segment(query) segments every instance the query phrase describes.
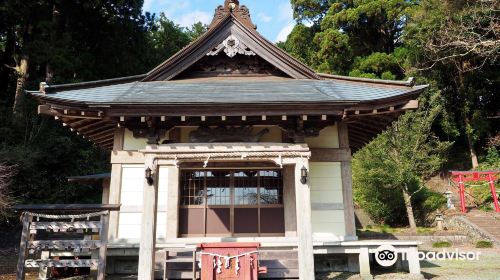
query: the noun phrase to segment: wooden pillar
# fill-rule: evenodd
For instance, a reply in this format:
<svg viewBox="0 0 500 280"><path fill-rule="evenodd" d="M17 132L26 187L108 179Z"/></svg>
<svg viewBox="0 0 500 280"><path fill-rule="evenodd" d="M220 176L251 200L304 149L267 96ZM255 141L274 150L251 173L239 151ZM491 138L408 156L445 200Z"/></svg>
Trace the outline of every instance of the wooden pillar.
<svg viewBox="0 0 500 280"><path fill-rule="evenodd" d="M122 169L122 164L112 164L112 168L110 184L109 197L109 204L120 204L121 198ZM119 216L119 211L113 211L109 213L109 217L108 240L114 240L118 238Z"/></svg>
<svg viewBox="0 0 500 280"><path fill-rule="evenodd" d="M145 162L145 169L150 168L153 173L153 183L151 186L144 178L143 191L143 208L140 243L139 256L138 279L141 280L154 280L155 253L156 237L157 204L158 196L158 168L153 155L146 155Z"/></svg>
<svg viewBox="0 0 500 280"><path fill-rule="evenodd" d="M174 239L178 237L178 227L179 223L178 219L179 215L179 171L178 167L174 166L167 166L168 174L168 179L166 183L168 184L167 189L168 196L167 199L167 226L166 239Z"/></svg>
<svg viewBox="0 0 500 280"><path fill-rule="evenodd" d="M97 280L105 280L107 253L108 234L109 224L109 210L108 213L103 215L101 215L101 219L100 238L101 246L99 249L99 261L97 275Z"/></svg>
<svg viewBox="0 0 500 280"><path fill-rule="evenodd" d="M496 212L500 212L500 208L496 192L494 182L493 175L491 174L489 174L488 177L489 184L491 193L493 198L493 201L495 209Z"/></svg>
<svg viewBox="0 0 500 280"><path fill-rule="evenodd" d="M346 237L349 239L356 239L355 217L354 210L353 194L352 185L352 168L350 158L349 161L342 161L341 164L342 189L343 197L344 213L345 225ZM349 143L348 128L347 124L343 122L340 122L338 127L339 131L339 145L341 149L350 149Z"/></svg>
<svg viewBox="0 0 500 280"><path fill-rule="evenodd" d="M298 160L295 165L295 186L296 208L297 223L298 247L299 275L299 279L306 280L315 279L313 244L312 230L311 209L310 188L307 181L304 185L301 181L301 169L304 167L309 170L309 163L307 159L302 160Z"/></svg>
<svg viewBox="0 0 500 280"><path fill-rule="evenodd" d="M460 195L461 211L462 213L466 213L466 209L465 194L465 188L463 175L459 175L459 181Z"/></svg>
<svg viewBox="0 0 500 280"><path fill-rule="evenodd" d="M120 204L121 199L120 194L121 194L122 168L122 164L112 164L111 178L109 185L109 191L108 204ZM108 240L114 240L118 238L119 216L119 211L111 211L109 216ZM112 154L123 150L124 142L124 137L125 129L122 127L115 129L114 144ZM103 194L103 201L104 199L104 192Z"/></svg>
<svg viewBox="0 0 500 280"><path fill-rule="evenodd" d="M297 227L296 204L295 188L294 171L294 166L285 165L283 169L284 187L283 195L284 205L285 234L286 237L297 237Z"/></svg>
<svg viewBox="0 0 500 280"><path fill-rule="evenodd" d="M19 251L18 263L17 265L16 280L24 280L24 271L25 263L27 252L27 247L30 236L30 233L29 226L32 220L32 216L26 213L23 213L23 217L22 221L23 225L21 240Z"/></svg>
<svg viewBox="0 0 500 280"><path fill-rule="evenodd" d="M110 188L110 179L108 178L104 179L103 178L102 187L102 204L109 204Z"/></svg>
<svg viewBox="0 0 500 280"><path fill-rule="evenodd" d="M48 268L46 267L40 266L39 270L38 279L41 280L46 280L48 275ZM50 251L43 251L42 250L40 259L43 260L49 260L50 258Z"/></svg>

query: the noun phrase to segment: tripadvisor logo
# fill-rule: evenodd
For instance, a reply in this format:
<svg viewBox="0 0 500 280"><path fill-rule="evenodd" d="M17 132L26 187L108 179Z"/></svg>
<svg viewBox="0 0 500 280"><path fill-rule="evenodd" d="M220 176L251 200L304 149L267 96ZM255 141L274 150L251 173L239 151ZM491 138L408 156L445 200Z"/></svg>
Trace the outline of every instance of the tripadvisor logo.
<svg viewBox="0 0 500 280"><path fill-rule="evenodd" d="M375 258L378 264L382 266L387 267L394 265L396 262L398 257L397 256L396 250L393 246L389 245L380 245L376 250L375 254Z"/></svg>
<svg viewBox="0 0 500 280"><path fill-rule="evenodd" d="M445 260L473 261L478 261L482 252L466 252L457 250L453 251L448 251L444 250L440 252L435 252L431 251L427 252L418 251L418 260L421 261L428 260L426 261ZM375 259L379 265L386 267L392 266L396 263L398 259L398 255L394 246L386 244L378 247L375 251ZM405 252L401 252L403 261L407 261L407 255Z"/></svg>

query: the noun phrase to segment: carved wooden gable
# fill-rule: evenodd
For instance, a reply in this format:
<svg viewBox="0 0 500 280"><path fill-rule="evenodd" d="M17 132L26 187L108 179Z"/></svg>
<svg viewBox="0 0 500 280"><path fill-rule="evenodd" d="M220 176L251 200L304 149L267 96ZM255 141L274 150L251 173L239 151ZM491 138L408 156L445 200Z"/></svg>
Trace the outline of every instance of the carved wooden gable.
<svg viewBox="0 0 500 280"><path fill-rule="evenodd" d="M226 0L224 6L219 6L216 10L214 18L208 31L198 39L183 49L147 74L143 81L166 81L175 79L201 76L205 77L222 76L259 76L263 75L282 76L298 79L321 79L314 71L292 57L264 38L256 31L251 19L249 10L244 6L240 6L238 0Z"/></svg>

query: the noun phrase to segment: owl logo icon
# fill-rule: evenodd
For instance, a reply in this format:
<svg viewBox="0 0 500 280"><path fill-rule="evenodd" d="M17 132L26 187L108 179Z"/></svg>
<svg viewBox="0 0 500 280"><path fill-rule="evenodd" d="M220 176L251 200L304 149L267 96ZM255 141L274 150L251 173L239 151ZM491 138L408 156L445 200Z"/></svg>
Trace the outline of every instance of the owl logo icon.
<svg viewBox="0 0 500 280"><path fill-rule="evenodd" d="M376 250L375 254L375 258L378 264L385 267L389 267L395 264L397 260L397 254L396 250L393 246L389 245L380 245Z"/></svg>

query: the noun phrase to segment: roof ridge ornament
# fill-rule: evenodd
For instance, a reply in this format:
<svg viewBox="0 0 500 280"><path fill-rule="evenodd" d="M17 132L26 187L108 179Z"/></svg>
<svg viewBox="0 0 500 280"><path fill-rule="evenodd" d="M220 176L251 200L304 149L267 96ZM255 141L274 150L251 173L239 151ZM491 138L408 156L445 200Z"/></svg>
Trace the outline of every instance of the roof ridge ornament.
<svg viewBox="0 0 500 280"><path fill-rule="evenodd" d="M244 5L240 5L238 0L225 0L224 6L220 5L215 9L214 18L209 26L209 30L211 28L221 21L226 15L230 14L236 18L247 27L250 29L257 29L257 26L253 24L250 16L250 12L248 8Z"/></svg>
<svg viewBox="0 0 500 280"><path fill-rule="evenodd" d="M223 49L225 53L226 53L228 57L232 58L238 54L242 54L248 56L255 56L256 54L247 46L235 36L233 35L229 35L224 41L207 54L207 56L215 56L219 54Z"/></svg>

